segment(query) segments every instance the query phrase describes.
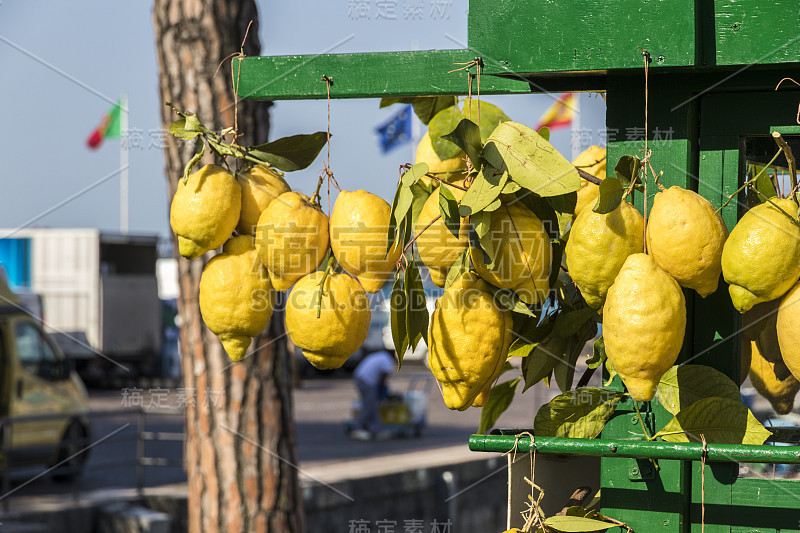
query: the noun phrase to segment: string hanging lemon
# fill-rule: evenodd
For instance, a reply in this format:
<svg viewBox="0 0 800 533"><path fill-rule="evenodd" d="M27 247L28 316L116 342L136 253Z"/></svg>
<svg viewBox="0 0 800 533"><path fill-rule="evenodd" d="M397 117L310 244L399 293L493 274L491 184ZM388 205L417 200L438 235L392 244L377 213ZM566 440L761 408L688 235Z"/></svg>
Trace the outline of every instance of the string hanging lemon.
<svg viewBox="0 0 800 533"><path fill-rule="evenodd" d="M347 272L356 277L367 292L374 293L380 290L389 276L394 270L402 249L402 242L397 240L387 254L387 236L391 212L391 206L379 197L364 190L340 192L335 203L330 221L331 247L334 255L339 263Z"/></svg>
<svg viewBox="0 0 800 533"><path fill-rule="evenodd" d="M434 376L440 383L444 401L448 408L455 410L464 410L471 406L481 392L498 378L507 359L512 337L513 320L509 311L500 309L494 300L486 282L472 271L463 274L447 288L436 303L428 335L429 365Z"/></svg>
<svg viewBox="0 0 800 533"><path fill-rule="evenodd" d="M317 205L308 196L292 191L280 195L268 205L259 218L256 241L259 258L268 270L274 289L281 291L288 290L298 279L315 270L327 253L329 246L329 225L328 218Z"/></svg>
<svg viewBox="0 0 800 533"><path fill-rule="evenodd" d="M723 276L729 284L729 291L734 307L743 313L758 303L779 298L788 291L800 276L800 228L797 224L798 205L790 199L772 198L771 203L766 202L750 209L735 226L724 246L721 259Z"/></svg>
<svg viewBox="0 0 800 533"><path fill-rule="evenodd" d="M479 276L499 288L514 290L521 300L529 305L543 302L549 290L549 279L552 252L549 238L540 219L528 208L518 202L511 204L504 204L491 214L491 220L488 237L493 242L494 252L493 264L486 264L483 249L474 243L470 243L470 258Z"/></svg>
<svg viewBox="0 0 800 533"><path fill-rule="evenodd" d="M708 200L693 191L674 186L655 195L653 206L647 224L647 245L648 251L658 265L675 279L681 286L693 289L704 298L716 290L722 269L721 260L723 247L728 235L728 231L721 217Z"/></svg>
<svg viewBox="0 0 800 533"><path fill-rule="evenodd" d="M589 306L599 310L603 307L608 291L629 255L639 252L643 249L644 220L640 213L630 204L624 201L620 205L608 214L599 214L588 208L582 211L573 223L565 250L566 254L566 263L569 274Z"/></svg>
<svg viewBox="0 0 800 533"><path fill-rule="evenodd" d="M263 165L255 165L249 170L239 173L236 178L242 190L241 201L241 212L237 229L240 234L254 234L261 214L272 201L282 194L291 191L290 187L277 171Z"/></svg>
<svg viewBox="0 0 800 533"><path fill-rule="evenodd" d="M366 291L356 280L347 274L323 271L317 271L305 276L297 282L289 295L286 307L286 326L287 332L293 343L302 350L303 354L313 366L319 369L333 369L341 367L344 363L365 341L369 330L371 312Z"/></svg>
<svg viewBox="0 0 800 533"><path fill-rule="evenodd" d="M444 287L447 274L454 261L467 249L469 241L469 218L461 217L457 239L447 226L443 218L438 218L440 214L439 199L436 190L425 202L420 212L415 229L415 234L420 234L416 241L417 250L422 261L428 268L433 282L438 287ZM445 185L452 192L455 199L459 202L466 193L460 189Z"/></svg>
<svg viewBox="0 0 800 533"><path fill-rule="evenodd" d="M230 239L223 247L223 252L210 260L203 271L199 286L199 304L202 317L207 326L220 340L225 350L233 361L239 361L244 357L253 337L264 331L272 315L275 295L266 271L261 264L256 254L252 236L245 235Z"/></svg>
<svg viewBox="0 0 800 533"><path fill-rule="evenodd" d="M186 181L180 181L171 203L170 216L170 226L177 237L180 255L188 259L193 259L224 244L228 240L238 223L241 209L241 188L231 173L218 165L206 165L189 175Z"/></svg>
<svg viewBox="0 0 800 533"><path fill-rule="evenodd" d="M607 292L603 316L603 332L606 354L628 390L632 398L639 401L649 401L654 397L660 377L675 363L682 346L686 324L686 312L684 296L677 282L656 264L652 257L643 253L636 253L627 257L614 282Z"/></svg>

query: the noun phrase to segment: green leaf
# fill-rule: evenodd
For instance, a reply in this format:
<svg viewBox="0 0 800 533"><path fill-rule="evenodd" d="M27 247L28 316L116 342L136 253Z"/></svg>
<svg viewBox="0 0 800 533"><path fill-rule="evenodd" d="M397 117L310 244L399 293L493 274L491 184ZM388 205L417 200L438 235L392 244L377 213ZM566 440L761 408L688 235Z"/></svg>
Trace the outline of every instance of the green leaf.
<svg viewBox="0 0 800 533"><path fill-rule="evenodd" d="M224 142L220 142L209 136L205 138L213 152L220 156L229 156L239 158L244 158L244 153L240 150Z"/></svg>
<svg viewBox="0 0 800 533"><path fill-rule="evenodd" d="M443 160L449 159L457 156L461 152L461 148L448 141L441 138L453 131L458 125L464 117L457 106L450 106L437 112L428 124L428 132L430 136L433 148L438 157Z"/></svg>
<svg viewBox="0 0 800 533"><path fill-rule="evenodd" d="M572 220L577 202L577 192L572 192L563 195L553 196L545 198L556 213L559 235L564 234Z"/></svg>
<svg viewBox="0 0 800 533"><path fill-rule="evenodd" d="M504 186L502 190L502 194L513 194L522 189L520 185L515 182L509 179Z"/></svg>
<svg viewBox="0 0 800 533"><path fill-rule="evenodd" d="M556 239L560 236L559 228L558 215L549 202L544 198L528 191L524 191L516 196L518 200L535 214L541 221L545 230L551 239Z"/></svg>
<svg viewBox="0 0 800 533"><path fill-rule="evenodd" d="M446 226L454 236L455 238L459 238L461 223L461 218L459 215L458 203L449 188L441 185L438 189L438 198L441 216Z"/></svg>
<svg viewBox="0 0 800 533"><path fill-rule="evenodd" d="M403 358L408 348L409 338L406 323L407 300L405 292L402 285L403 279L398 276L393 285L390 298L390 321L393 340L398 359L398 368L402 366Z"/></svg>
<svg viewBox="0 0 800 533"><path fill-rule="evenodd" d="M514 328L511 333L515 338L510 347L509 356L523 357L527 357L533 349L537 345L550 334L552 327L552 323L547 322L540 324L538 317L530 318L519 315L514 317Z"/></svg>
<svg viewBox="0 0 800 533"><path fill-rule="evenodd" d="M622 184L624 188L629 187L634 180L640 183L639 174L641 167L641 162L638 157L631 155L623 155L615 166L614 171L615 176ZM641 190L638 185L636 190Z"/></svg>
<svg viewBox="0 0 800 533"><path fill-rule="evenodd" d="M546 126L542 126L538 131L538 133L541 137L549 142L550 136L550 128Z"/></svg>
<svg viewBox="0 0 800 533"><path fill-rule="evenodd" d="M549 276L549 287L551 288L555 287L561 268L562 261L564 254L566 241L560 239L556 239L551 242L551 270Z"/></svg>
<svg viewBox="0 0 800 533"><path fill-rule="evenodd" d="M322 131L311 134L302 134L285 137L271 142L247 148L249 154L283 171L289 172L303 169L311 165L327 142L327 133Z"/></svg>
<svg viewBox="0 0 800 533"><path fill-rule="evenodd" d="M399 97L397 98L382 98L380 101L379 108L384 108L396 104L400 103L405 104L412 104L418 97Z"/></svg>
<svg viewBox="0 0 800 533"><path fill-rule="evenodd" d="M492 239L492 235L490 231L492 212L481 211L473 214L470 218L470 222L478 238L480 246L489 259L487 263L487 268L493 268L494 258L494 244Z"/></svg>
<svg viewBox="0 0 800 533"><path fill-rule="evenodd" d="M466 217L483 210L493 202L498 199L504 186L508 180L508 173L497 174L495 169L487 165L482 168L480 172L475 178L462 199L459 208L459 212L462 217Z"/></svg>
<svg viewBox="0 0 800 533"><path fill-rule="evenodd" d="M512 180L525 188L542 196L555 196L580 190L580 178L575 167L548 142L532 129L516 122L503 122L495 129L485 143L482 154L484 159L492 166L500 170L507 170Z"/></svg>
<svg viewBox="0 0 800 533"><path fill-rule="evenodd" d="M604 342L604 338L602 336L594 342L593 347L593 352L591 357L587 359L587 366L591 369L595 369L602 365L607 358L605 350Z"/></svg>
<svg viewBox="0 0 800 533"><path fill-rule="evenodd" d="M657 389L657 396L662 406L669 412L674 415L700 400L710 397L718 397L741 401L739 386L723 373L711 367L703 365L682 365L672 367L661 377Z"/></svg>
<svg viewBox="0 0 800 533"><path fill-rule="evenodd" d="M556 318L552 334L566 338L576 334L588 323L596 323L598 318L596 310L588 307L566 312L560 312Z"/></svg>
<svg viewBox="0 0 800 533"><path fill-rule="evenodd" d="M564 533L576 533L600 531L604 531L618 525L611 523L601 521L589 518L573 516L564 516L556 515L544 519L544 525Z"/></svg>
<svg viewBox="0 0 800 533"><path fill-rule="evenodd" d="M404 187L410 187L416 183L422 177L428 172L429 168L427 164L423 162L411 166L401 177L401 182Z"/></svg>
<svg viewBox="0 0 800 533"><path fill-rule="evenodd" d="M199 129L191 129L191 126L187 127L187 119L181 118L172 122L169 128L169 133L178 138L184 140L191 140L200 134ZM193 115L196 120L196 115Z"/></svg>
<svg viewBox="0 0 800 533"><path fill-rule="evenodd" d="M443 139L451 142L457 146L466 153L475 167L479 167L481 163L481 157L480 155L482 147L479 128L475 123L467 119L462 119L453 131L441 137Z"/></svg>
<svg viewBox="0 0 800 533"><path fill-rule="evenodd" d="M468 106L465 101L462 112L464 118L468 118L474 123L479 123L481 138L481 142L484 142L500 124L511 120L499 107L484 101L480 101L480 105L476 99L471 99ZM480 114L480 118L478 122L478 114Z"/></svg>
<svg viewBox="0 0 800 533"><path fill-rule="evenodd" d="M196 153L189 161L184 168L183 179L184 185L188 179L188 177L194 167L199 163L205 152L205 143L201 137L196 139L195 144Z"/></svg>
<svg viewBox="0 0 800 533"><path fill-rule="evenodd" d="M503 309L532 317L536 316L525 303L521 301L514 291L507 289L498 289L493 291L494 298L498 305Z"/></svg>
<svg viewBox="0 0 800 533"><path fill-rule="evenodd" d="M754 185L756 189L766 198L771 198L778 195L777 194L774 183L769 174L769 171L764 169L764 166L755 164L748 164L748 178L751 179L758 175ZM765 171L759 175L759 173L763 170Z"/></svg>
<svg viewBox="0 0 800 533"><path fill-rule="evenodd" d="M387 245L386 256L389 252L397 239L400 227L400 222L395 216L396 211L397 213L400 195L403 188L401 181L397 186L390 212L390 219L387 231Z"/></svg>
<svg viewBox="0 0 800 533"><path fill-rule="evenodd" d="M611 417L616 407L625 393L593 387L583 387L560 394L539 409L534 420L534 427L536 436L555 437L580 438L592 439L598 436L606 423Z"/></svg>
<svg viewBox="0 0 800 533"><path fill-rule="evenodd" d="M411 227L415 228L417 224L420 212L431 193L431 189L420 181L411 186L411 190L413 194L413 197L411 211Z"/></svg>
<svg viewBox="0 0 800 533"><path fill-rule="evenodd" d="M593 338L597 332L597 327L595 321L591 320L581 325L578 331L566 338L566 345L563 356L556 363L553 372L557 385L562 392L566 392L572 388L577 361L583 350L587 342ZM553 334L555 335L555 326Z"/></svg>
<svg viewBox="0 0 800 533"><path fill-rule="evenodd" d="M565 351L567 343L566 339L556 336L550 335L537 344L527 357L523 359L522 368L525 385L523 392L551 374Z"/></svg>
<svg viewBox="0 0 800 533"><path fill-rule="evenodd" d="M406 218L414 199L414 195L410 187L403 185L399 188L398 194L397 203L393 212L396 221L399 222Z"/></svg>
<svg viewBox="0 0 800 533"><path fill-rule="evenodd" d="M406 292L407 306L406 323L408 332L409 344L412 351L415 350L421 339L427 344L427 339L429 322L429 318L424 289L416 262L412 260L406 268L404 288Z"/></svg>
<svg viewBox="0 0 800 533"><path fill-rule="evenodd" d="M445 290L464 273L469 270L469 254L467 249L458 256L458 257L449 268L444 287Z"/></svg>
<svg viewBox="0 0 800 533"><path fill-rule="evenodd" d="M604 386L607 387L613 382L614 378L618 375L610 359L606 358L605 362L605 366L607 373L608 371L609 376L608 380L604 382Z"/></svg>
<svg viewBox="0 0 800 533"><path fill-rule="evenodd" d="M513 400L517 387L522 377L516 377L518 378L498 384L492 388L488 400L481 410L480 420L478 433L486 433L491 429L499 417L509 406Z"/></svg>
<svg viewBox="0 0 800 533"><path fill-rule="evenodd" d="M440 111L449 107L455 107L457 103L457 97L453 96L424 96L414 98L412 102L415 113L423 124L428 125L432 118Z"/></svg>
<svg viewBox="0 0 800 533"><path fill-rule="evenodd" d="M726 398L709 397L695 402L686 409L681 411L660 431L654 435L670 442L701 442L701 433L708 442L730 444L747 444L762 445L771 434L755 417L749 409L738 400L733 400Z"/></svg>
<svg viewBox="0 0 800 533"><path fill-rule="evenodd" d="M608 177L601 182L599 189L598 198L594 207L593 211L600 214L606 214L612 212L619 206L622 201L625 190L625 188L619 180L613 177Z"/></svg>

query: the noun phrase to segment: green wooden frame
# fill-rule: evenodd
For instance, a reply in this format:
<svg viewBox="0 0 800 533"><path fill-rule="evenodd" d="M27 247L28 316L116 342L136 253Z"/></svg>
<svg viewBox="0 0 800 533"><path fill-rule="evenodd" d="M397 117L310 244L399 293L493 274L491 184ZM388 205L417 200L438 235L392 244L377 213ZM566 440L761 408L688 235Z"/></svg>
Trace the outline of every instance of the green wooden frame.
<svg viewBox="0 0 800 533"><path fill-rule="evenodd" d="M613 3L586 0L580 4L542 0L471 0L468 24L468 43L460 50L241 58L238 92L242 99L322 99L328 94L323 75L331 79L331 98L372 98L466 93L466 75L475 77L476 70L447 73L463 63L482 58L481 94L516 94L553 91L607 91L607 128L624 138L608 138L608 160L615 161L624 154L640 154L644 140L626 136L644 125L643 60L639 45L651 53L649 113L650 138L658 127L665 137L651 142L653 167L665 172L662 183L695 190L718 205L739 187L739 139L742 134L800 133L794 119L800 97L797 87L787 85L774 94L775 83L786 75L800 80L800 35L796 0L620 0ZM700 483L705 480L706 532L800 532L800 484L792 481L737 479L737 463L711 463L701 476L696 445L685 445L662 457L659 472L642 477L643 455L601 454L603 511L631 525L639 533L657 531L681 533L700 531ZM716 293L704 299L686 290L688 319L684 346L679 361L709 365L738 380L740 316L731 305L724 282ZM603 440L563 444L577 454L612 441L634 449L652 443L630 442L638 428L631 400L621 402L602 434ZM767 447L713 447L733 459L797 462L800 447L783 448ZM471 445L474 450L508 451L508 436L473 436ZM672 416L654 400L645 418L652 431L661 428ZM732 228L738 217L734 203L721 211L726 224ZM643 197L637 193L635 203L641 210ZM618 378L610 387L623 390Z"/></svg>

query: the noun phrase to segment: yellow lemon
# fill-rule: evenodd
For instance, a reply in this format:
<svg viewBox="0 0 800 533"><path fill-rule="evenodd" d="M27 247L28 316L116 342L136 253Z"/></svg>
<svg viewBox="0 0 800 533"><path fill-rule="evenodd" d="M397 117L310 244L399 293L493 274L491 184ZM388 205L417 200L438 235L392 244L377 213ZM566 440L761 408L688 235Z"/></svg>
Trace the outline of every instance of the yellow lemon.
<svg viewBox="0 0 800 533"><path fill-rule="evenodd" d="M428 165L428 172L434 174L447 181L455 181L465 179L466 164L464 151L453 157L445 160L441 160L433 149L432 141L427 131L420 141L417 148L415 162L417 164L424 162ZM424 185L430 185L432 181L437 181L424 175L420 180Z"/></svg>
<svg viewBox="0 0 800 533"><path fill-rule="evenodd" d="M772 204L765 202L749 210L734 227L723 249L722 258L722 270L724 278L729 284L729 290L733 304L742 313L748 310L755 304L779 298L790 289L800 276L800 228ZM792 200L774 198L770 200L796 221L798 208Z"/></svg>
<svg viewBox="0 0 800 533"><path fill-rule="evenodd" d="M462 216L458 239L456 238L447 226L443 218L439 218L440 212L438 190L434 190L423 206L418 217L414 233L420 234L416 241L417 249L421 260L429 269L433 283L440 287L444 286L448 270L456 259L467 249L469 241L469 223L468 218ZM458 202L465 195L465 191L445 184Z"/></svg>
<svg viewBox="0 0 800 533"><path fill-rule="evenodd" d="M793 408L795 396L800 389L800 383L793 375L789 375L785 380L781 380L776 376L774 363L767 361L760 353L754 341L751 346L752 358L749 374L750 380L757 391L769 401L776 413L783 415L788 414Z"/></svg>
<svg viewBox="0 0 800 533"><path fill-rule="evenodd" d="M367 292L374 293L380 290L391 273L395 270L395 266L402 250L402 243L398 239L387 255L387 236L391 212L391 206L379 197L364 190L340 192L333 209L330 222L331 246L334 255L339 263L347 272L356 277Z"/></svg>
<svg viewBox="0 0 800 533"><path fill-rule="evenodd" d="M259 335L266 327L272 315L275 295L267 274L257 256L252 236L246 235L233 238L224 245L223 252L210 260L203 271L199 286L199 304L202 317L207 326L221 341L225 350L233 361L239 361L244 357L253 337Z"/></svg>
<svg viewBox="0 0 800 533"><path fill-rule="evenodd" d="M607 214L596 214L591 208L583 210L573 223L565 250L567 270L589 306L598 310L603 307L607 292L628 257L643 250L644 234L644 220L640 213L630 204L623 201L617 208Z"/></svg>
<svg viewBox="0 0 800 533"><path fill-rule="evenodd" d="M723 247L728 235L728 231L721 217L709 201L695 192L675 186L656 194L647 224L647 242L648 252L660 267L673 277L681 286L693 289L704 298L716 290L722 269L721 258Z"/></svg>
<svg viewBox="0 0 800 533"><path fill-rule="evenodd" d="M498 378L507 359L512 337L513 320L510 312L498 307L485 281L472 272L466 272L447 288L437 302L432 317L428 335L429 365L434 376L440 383L444 401L449 409L464 410L471 406L478 396Z"/></svg>
<svg viewBox="0 0 800 533"><path fill-rule="evenodd" d="M614 283L608 291L603 314L603 333L607 355L634 400L649 401L654 397L657 385L662 375L675 363L682 346L686 323L686 312L684 296L678 283L655 263L651 256L637 252L626 259Z"/></svg>
<svg viewBox="0 0 800 533"><path fill-rule="evenodd" d="M271 202L281 194L291 191L290 186L276 171L263 165L256 165L248 171L242 172L237 175L237 181L242 189L240 218L237 231L241 234L254 234L261 214Z"/></svg>
<svg viewBox="0 0 800 533"><path fill-rule="evenodd" d="M257 244L258 254L263 264L269 271L273 286L276 290L283 291L289 289L298 279L315 270L327 253L329 245L329 225L328 218L317 205L311 203L310 198L298 192L288 192L282 194L270 203L261 215L258 222Z"/></svg>
<svg viewBox="0 0 800 533"><path fill-rule="evenodd" d="M504 204L491 214L491 222L488 235L492 242L495 256L492 269L486 264L483 250L476 245L470 244L470 258L478 274L485 280L500 288L514 290L522 301L529 304L543 303L549 290L549 277L551 265L551 246L549 238L540 219L528 208L518 202L511 204Z"/></svg>
<svg viewBox="0 0 800 533"><path fill-rule="evenodd" d="M231 235L238 222L241 208L241 189L232 174L217 165L207 165L190 174L185 184L182 179L179 183L171 204L170 223L173 231L177 236L180 254L188 259L193 259L224 244Z"/></svg>
<svg viewBox="0 0 800 533"><path fill-rule="evenodd" d="M572 162L573 166L578 167L582 170L602 180L606 177L606 149L593 145L588 148L579 154L576 159ZM573 221L585 208L592 209L597 201L599 191L599 187L595 184L581 178L581 187L577 192L577 202L574 210Z"/></svg>
<svg viewBox="0 0 800 533"><path fill-rule="evenodd" d="M800 380L800 283L796 283L787 293L782 300L777 314L776 325L777 337L783 362L795 378Z"/></svg>
<svg viewBox="0 0 800 533"><path fill-rule="evenodd" d="M296 283L289 295L286 307L286 330L293 344L302 349L304 355L313 366L319 369L333 369L341 367L344 363L365 341L369 328L371 313L367 293L356 280L347 274L329 273L322 284L324 271L316 271L304 277Z"/></svg>

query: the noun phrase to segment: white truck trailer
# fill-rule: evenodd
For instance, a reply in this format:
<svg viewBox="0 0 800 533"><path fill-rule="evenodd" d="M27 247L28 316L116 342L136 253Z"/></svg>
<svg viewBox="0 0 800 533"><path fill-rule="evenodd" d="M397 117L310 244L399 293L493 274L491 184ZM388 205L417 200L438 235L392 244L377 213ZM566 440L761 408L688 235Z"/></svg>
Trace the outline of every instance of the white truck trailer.
<svg viewBox="0 0 800 533"><path fill-rule="evenodd" d="M130 377L147 373L156 368L156 358L160 351L162 339L161 311L156 274L157 236L107 234L96 229L73 229L39 228L19 230L0 230L0 262L6 270L9 283L15 292L28 292L40 295L43 302L43 324L59 343L64 351L75 359L79 369L89 373L88 378L120 372Z"/></svg>

